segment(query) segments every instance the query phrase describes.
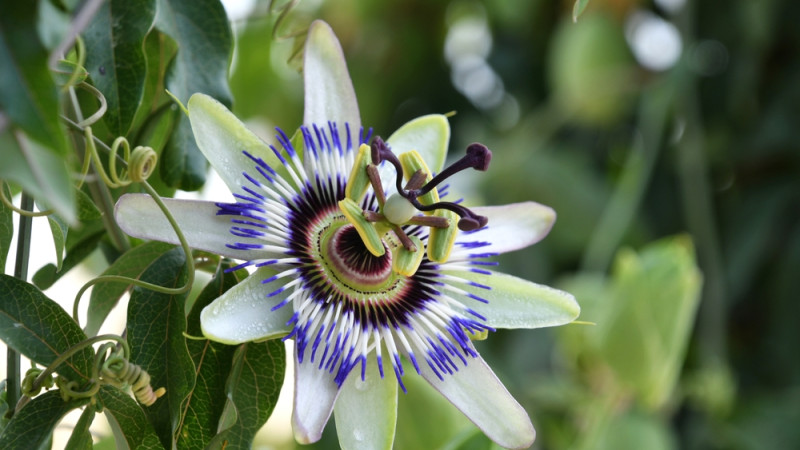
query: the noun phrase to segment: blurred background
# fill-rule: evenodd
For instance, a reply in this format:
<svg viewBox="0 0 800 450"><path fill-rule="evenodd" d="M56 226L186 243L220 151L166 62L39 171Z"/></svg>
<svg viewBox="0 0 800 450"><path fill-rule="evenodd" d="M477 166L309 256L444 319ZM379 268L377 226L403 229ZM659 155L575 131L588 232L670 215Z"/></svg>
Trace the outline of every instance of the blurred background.
<svg viewBox="0 0 800 450"><path fill-rule="evenodd" d="M428 113L451 113L450 158L457 159L468 144L479 140L494 151L489 172L455 176L452 192L473 206L535 200L557 210L557 224L544 242L501 258L500 270L574 293L582 307L581 322L554 329L498 331L476 345L511 393L527 409L538 432L535 449L800 449L800 214L800 3L789 0L726 2L675 0L592 0L575 22L572 0L305 0L301 1L223 0L233 27L235 46L230 75L234 112L268 142L273 142L274 126L293 131L302 120L303 95L294 39L314 18L328 21L341 41L359 101L363 123L385 138L408 120ZM396 449L490 449L494 445L419 377L405 377L409 393L401 396ZM296 449L289 423L292 391L287 391L256 443L257 448ZM202 192L179 194L225 200L228 191L211 175ZM321 441L311 448L339 448L332 419ZM70 302L77 287L56 284L47 294ZM32 268L52 260L49 240L41 244L49 249L33 251ZM294 5L277 25L285 5Z"/></svg>
<svg viewBox="0 0 800 450"><path fill-rule="evenodd" d="M279 36L300 29L317 17L329 22L341 40L360 104L362 121L383 136L420 114L453 112L450 155L457 157L469 142L482 141L495 152L489 173L456 179L458 190L470 204L496 204L533 200L555 207L559 217L551 234L540 244L502 258L501 270L574 292L583 308L582 323L551 330L504 330L479 343L482 354L530 414L538 431L535 449L735 449L800 448L800 326L800 101L800 3L784 0L733 2L591 0L576 22L572 21L573 1L525 0L300 1L276 31ZM267 1L229 1L227 5L237 38L231 76L235 112L269 140L274 125L293 130L302 118L302 79L287 61L292 54L292 40L272 39L276 15ZM435 394L416 382L402 398L396 448L489 448L492 444ZM336 448L335 431L331 425L317 448ZM283 445L266 436L269 445L294 446L288 434Z"/></svg>

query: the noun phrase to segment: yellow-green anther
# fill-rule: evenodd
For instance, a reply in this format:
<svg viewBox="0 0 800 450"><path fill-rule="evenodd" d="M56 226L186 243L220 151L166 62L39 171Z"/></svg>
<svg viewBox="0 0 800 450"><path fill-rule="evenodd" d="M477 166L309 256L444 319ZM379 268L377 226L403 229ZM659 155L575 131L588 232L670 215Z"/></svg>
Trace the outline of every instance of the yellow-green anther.
<svg viewBox="0 0 800 450"><path fill-rule="evenodd" d="M340 211L344 214L348 221L354 226L366 247L374 256L383 256L385 253L385 248L379 234L374 225L365 218L362 209L356 202L349 198L345 198L338 203Z"/></svg>
<svg viewBox="0 0 800 450"><path fill-rule="evenodd" d="M434 216L446 218L450 224L447 228L431 228L427 249L428 258L432 261L442 263L447 261L453 248L458 231L456 226L459 216L454 212L442 209L435 210Z"/></svg>
<svg viewBox="0 0 800 450"><path fill-rule="evenodd" d="M485 340L488 336L488 330L480 330L482 331L474 332L467 332L468 337L472 341L478 341Z"/></svg>
<svg viewBox="0 0 800 450"><path fill-rule="evenodd" d="M387 199L382 211L385 218L390 222L397 225L401 225L407 222L418 212L415 206L410 201L399 194L395 193Z"/></svg>
<svg viewBox="0 0 800 450"><path fill-rule="evenodd" d="M404 246L400 245L393 249L392 260L393 270L397 273L409 277L414 275L420 265L423 258L424 252L420 251L410 251ZM423 244L419 238L415 236L407 236L413 242L417 249L423 248Z"/></svg>
<svg viewBox="0 0 800 450"><path fill-rule="evenodd" d="M410 179L418 170L422 170L426 175L425 182L429 181L433 178L427 165L419 153L415 150L410 151L402 154L398 157L401 163L406 179ZM424 195L418 197L418 201L424 205L429 205L440 201L437 190L435 188Z"/></svg>
<svg viewBox="0 0 800 450"><path fill-rule="evenodd" d="M370 183L366 168L371 160L370 147L366 144L362 144L356 156L350 176L346 186L345 193L346 198L352 199L357 203L361 201Z"/></svg>

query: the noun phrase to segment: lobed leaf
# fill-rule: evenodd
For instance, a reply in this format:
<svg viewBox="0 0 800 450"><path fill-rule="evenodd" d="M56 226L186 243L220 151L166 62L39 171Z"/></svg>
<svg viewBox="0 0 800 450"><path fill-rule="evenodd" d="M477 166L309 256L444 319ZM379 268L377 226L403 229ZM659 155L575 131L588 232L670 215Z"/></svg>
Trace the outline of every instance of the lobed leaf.
<svg viewBox="0 0 800 450"><path fill-rule="evenodd" d="M151 375L151 385L155 388L166 387L166 394L146 409L145 413L165 449L173 447L174 433L178 429L183 403L195 385L195 368L188 351L183 333L186 329L186 319L184 308L186 294L172 295L134 287L128 306L127 336L131 349L131 361L146 370ZM182 248L176 248L165 253L155 260L142 275L140 279L161 286L172 288L183 286L186 280L185 257Z"/></svg>
<svg viewBox="0 0 800 450"><path fill-rule="evenodd" d="M86 340L86 335L66 312L56 303L31 284L7 275L0 274L0 339L13 348L33 361L44 366L50 365L56 358L74 345ZM89 380L93 361L93 352L89 347L75 354L57 368L58 373L73 381Z"/></svg>
<svg viewBox="0 0 800 450"><path fill-rule="evenodd" d="M83 34L86 45L86 67L90 74L96 88L102 92L107 102L108 108L103 120L111 133L117 136L123 136L128 133L143 95L146 76L146 64L143 49L144 41L154 21L156 12L156 0L111 0L104 2Z"/></svg>
<svg viewBox="0 0 800 450"><path fill-rule="evenodd" d="M178 51L167 72L166 87L185 105L193 93L201 92L212 96L230 108L232 99L227 77L233 42L231 30L223 7L219 0L158 0L158 13L156 19L156 27L174 39L178 46ZM169 185L186 190L197 190L205 181L206 163L195 142L188 118L181 115L173 133L162 154L161 173L163 179Z"/></svg>

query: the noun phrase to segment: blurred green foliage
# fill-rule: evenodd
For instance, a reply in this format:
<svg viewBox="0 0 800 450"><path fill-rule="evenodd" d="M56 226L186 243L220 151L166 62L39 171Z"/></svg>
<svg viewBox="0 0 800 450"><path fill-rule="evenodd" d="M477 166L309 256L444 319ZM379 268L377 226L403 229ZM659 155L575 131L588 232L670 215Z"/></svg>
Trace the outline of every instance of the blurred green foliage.
<svg viewBox="0 0 800 450"><path fill-rule="evenodd" d="M121 19L94 21L85 33L90 55L76 81L91 80L109 101L106 117L94 125L94 133L107 143L120 134L163 153L162 170L150 180L162 194L172 195L177 187L197 190L205 179L205 163L196 153L185 121L164 92L165 85L184 100L196 90L216 95L268 142L274 126L293 131L302 119L302 80L296 69L296 35L315 17L329 22L341 40L359 101L363 123L385 137L408 120L424 114L452 112L451 157L476 140L495 151L489 172L452 187L473 203L497 204L533 200L554 207L559 218L550 236L537 246L502 257L502 270L575 293L583 308L582 323L560 329L502 332L475 344L512 393L527 408L538 430L536 449L747 449L800 447L800 360L797 356L800 279L800 118L800 3L784 0L727 3L629 0L553 1L541 0L339 0L300 2L277 27L281 6L261 0L228 31L219 1L143 0L105 2ZM100 246L111 262L129 248L100 217L83 210L87 193L69 188L78 163L66 150L79 140L67 131L59 113L81 122L80 113L58 110L58 89L69 83L70 66L54 74L45 58L64 36L73 12L85 1L0 2L0 110L0 177L26 190L61 216L53 228L61 273L54 266L37 273L39 286L50 284ZM408 394L401 397L396 448L487 449L494 445L422 381L410 378ZM139 406L108 387L99 396L120 429L135 428ZM5 260L13 230L10 210L0 205L0 256ZM32 414L43 411L54 421L61 417L61 405L52 393L34 400ZM272 386L270 411L277 391L271 372L226 393L246 399L253 383ZM89 115L98 108L96 99L80 91L69 100ZM136 439L169 441L170 429L144 430ZM121 58L131 62L130 71L106 75L107 65ZM315 448L339 448L332 425ZM246 442L267 415L257 411L241 441ZM657 24L661 33L644 37L644 23ZM186 361L183 336L169 335ZM110 210L95 191L89 206ZM241 362L243 348L227 357L232 368ZM131 334L153 321L143 315ZM230 56L229 84L223 76ZM257 348L269 355L283 349ZM120 33L133 41L114 41Z"/></svg>
<svg viewBox="0 0 800 450"><path fill-rule="evenodd" d="M539 431L537 448L754 448L798 447L796 396L800 385L800 359L796 356L800 253L800 83L800 32L791 19L800 16L800 5L786 0L716 4L712 2L657 2L592 0L574 24L571 1L365 1L351 0L299 5L290 17L299 25L309 16L329 21L341 39L359 100L363 121L384 136L409 119L422 114L453 111L451 156L471 141L481 141L494 150L493 166L471 186L458 186L461 192L481 194L488 204L533 200L553 206L560 216L549 238L533 248L503 257L502 269L573 291L585 310L582 318L598 325L572 325L556 333L545 330L499 334L479 344L487 360L529 411ZM231 79L235 112L266 124L293 128L302 114L300 79L283 66L292 44L272 42L265 2L258 2L254 13L237 24L237 51ZM666 69L649 69L631 49L632 19L644 12L674 26L681 43L680 57ZM458 64L445 50L466 23L466 56L480 59L495 75L471 81L501 86L502 100L488 103L463 91ZM430 429L452 436L451 448L489 448L490 443L469 438L467 423L456 429L430 420ZM401 396L399 433L405 433L414 414L431 409L412 394ZM336 448L335 436L329 432L321 445Z"/></svg>

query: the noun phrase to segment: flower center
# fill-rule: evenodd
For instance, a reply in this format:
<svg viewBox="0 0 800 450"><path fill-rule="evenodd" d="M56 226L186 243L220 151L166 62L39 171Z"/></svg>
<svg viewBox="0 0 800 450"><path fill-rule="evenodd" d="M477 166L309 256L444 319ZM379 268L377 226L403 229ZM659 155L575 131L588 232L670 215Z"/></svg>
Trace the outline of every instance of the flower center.
<svg viewBox="0 0 800 450"><path fill-rule="evenodd" d="M327 251L326 255L331 264L331 268L343 281L360 286L374 288L384 285L392 273L392 253L388 251L381 256L375 256L367 249L354 226L347 224L332 232L330 237L327 241Z"/></svg>

